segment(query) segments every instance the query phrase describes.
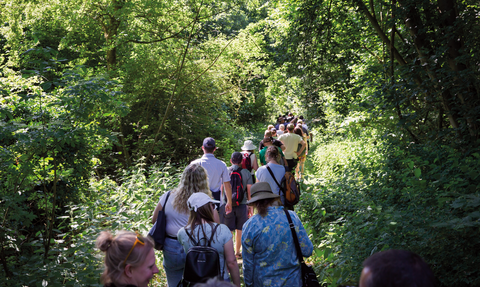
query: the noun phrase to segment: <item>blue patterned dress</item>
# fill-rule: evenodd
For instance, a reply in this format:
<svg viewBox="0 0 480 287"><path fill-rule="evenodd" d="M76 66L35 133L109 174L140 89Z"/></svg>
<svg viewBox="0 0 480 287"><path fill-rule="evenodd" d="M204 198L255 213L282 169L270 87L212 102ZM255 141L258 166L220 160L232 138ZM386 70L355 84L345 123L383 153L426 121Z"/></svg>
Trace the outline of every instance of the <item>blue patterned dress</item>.
<svg viewBox="0 0 480 287"><path fill-rule="evenodd" d="M263 218L258 214L250 218L244 225L242 231L242 248L243 266L245 286L301 286L301 271L296 252L292 235L287 218L282 207L269 207L267 215ZM303 256L308 257L312 254L313 246L303 226L295 212L289 211L296 230Z"/></svg>

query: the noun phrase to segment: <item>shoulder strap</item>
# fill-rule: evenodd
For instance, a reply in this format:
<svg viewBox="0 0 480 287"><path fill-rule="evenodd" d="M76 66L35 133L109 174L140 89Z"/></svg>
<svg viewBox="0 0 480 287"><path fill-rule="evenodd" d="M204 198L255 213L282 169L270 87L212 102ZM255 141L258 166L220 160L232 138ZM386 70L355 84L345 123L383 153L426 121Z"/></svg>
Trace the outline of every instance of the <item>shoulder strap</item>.
<svg viewBox="0 0 480 287"><path fill-rule="evenodd" d="M184 229L189 238L194 244L196 246L200 245L199 244L199 242L195 241L193 237L191 235L187 230L186 228ZM193 230L192 231L193 233Z"/></svg>
<svg viewBox="0 0 480 287"><path fill-rule="evenodd" d="M218 223L212 230L212 233L210 238L207 244L208 244L209 247L211 247L211 243L213 239L215 233L219 225Z"/></svg>
<svg viewBox="0 0 480 287"><path fill-rule="evenodd" d="M289 210L284 209L284 211L286 215L289 222L290 229L292 233L293 238L295 247L297 252L297 256L300 263L304 263L304 261L297 235L295 230L295 226L292 221L291 217L288 211Z"/></svg>
<svg viewBox="0 0 480 287"><path fill-rule="evenodd" d="M268 163L266 166L269 172L276 183L280 189L281 191L285 193L284 189L281 186L276 179L272 171L268 165Z"/></svg>

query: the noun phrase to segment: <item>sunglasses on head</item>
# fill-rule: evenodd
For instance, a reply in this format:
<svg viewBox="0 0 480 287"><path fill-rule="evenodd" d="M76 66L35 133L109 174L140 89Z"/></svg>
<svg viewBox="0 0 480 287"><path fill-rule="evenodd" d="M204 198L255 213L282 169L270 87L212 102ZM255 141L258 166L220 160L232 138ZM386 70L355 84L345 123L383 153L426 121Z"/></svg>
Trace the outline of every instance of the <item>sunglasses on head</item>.
<svg viewBox="0 0 480 287"><path fill-rule="evenodd" d="M142 237L137 233L136 234L136 239L134 243L126 257L123 263L125 265L127 260L137 244L137 243L141 245L145 245L145 243Z"/></svg>

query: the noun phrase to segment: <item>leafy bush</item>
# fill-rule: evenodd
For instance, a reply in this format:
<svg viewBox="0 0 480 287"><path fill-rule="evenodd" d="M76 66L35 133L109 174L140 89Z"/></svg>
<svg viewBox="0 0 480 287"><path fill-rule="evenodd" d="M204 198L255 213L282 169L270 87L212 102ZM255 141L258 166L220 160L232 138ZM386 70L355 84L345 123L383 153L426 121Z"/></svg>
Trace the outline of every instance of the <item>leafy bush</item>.
<svg viewBox="0 0 480 287"><path fill-rule="evenodd" d="M315 244L320 247L316 252L320 278L333 286L357 282L363 260L375 252L388 249L408 249L422 256L429 264L443 286L479 286L480 274L476 267L479 262L480 240L477 235L480 224L480 214L478 210L480 203L480 155L479 150L471 150L467 152L429 143L423 145L406 143L390 135L384 138L358 135L346 137L342 134L317 147L314 156L314 172L319 178L307 189L309 193L305 194L299 212L308 215L302 218L314 232Z"/></svg>

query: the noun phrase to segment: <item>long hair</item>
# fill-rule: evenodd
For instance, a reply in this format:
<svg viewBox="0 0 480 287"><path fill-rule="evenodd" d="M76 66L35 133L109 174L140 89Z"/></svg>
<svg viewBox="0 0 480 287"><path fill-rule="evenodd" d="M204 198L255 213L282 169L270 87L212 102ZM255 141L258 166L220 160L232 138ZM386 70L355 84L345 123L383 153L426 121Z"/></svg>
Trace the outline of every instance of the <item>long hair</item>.
<svg viewBox="0 0 480 287"><path fill-rule="evenodd" d="M136 233L127 231L120 231L115 237L108 231L102 231L96 240L96 247L105 253L105 257L104 262L105 268L100 280L103 284L116 283L119 281L126 265L127 264L135 267L143 264L148 253L153 248L153 244L150 239L146 237L141 237L146 245L137 244L129 256L125 264L123 264L124 261L135 242L137 237Z"/></svg>
<svg viewBox="0 0 480 287"><path fill-rule="evenodd" d="M190 227L192 237L197 241L204 237L207 241L207 237L203 225L203 221L210 225L213 231L214 216L211 205L211 203L207 203L196 210L198 211L191 210L188 222L186 227ZM198 238L196 238L194 230L197 228L200 228L200 231L198 231ZM200 236L202 232L203 236Z"/></svg>
<svg viewBox="0 0 480 287"><path fill-rule="evenodd" d="M174 209L183 214L188 214L189 210L187 206L187 200L193 193L200 192L206 193L207 195L211 196L211 192L208 185L208 176L206 171L203 167L198 164L191 164L187 166L182 174L180 182L177 188L172 191L176 196L173 205Z"/></svg>
<svg viewBox="0 0 480 287"><path fill-rule="evenodd" d="M294 133L298 135L303 138L303 132L302 128L301 128L297 126L297 127L294 128Z"/></svg>
<svg viewBox="0 0 480 287"><path fill-rule="evenodd" d="M281 204L281 202L279 198L269 198L267 199L262 199L254 202L250 204L249 205L254 207L257 211L257 212L262 218L265 217L268 213L268 207L273 206L280 206Z"/></svg>

